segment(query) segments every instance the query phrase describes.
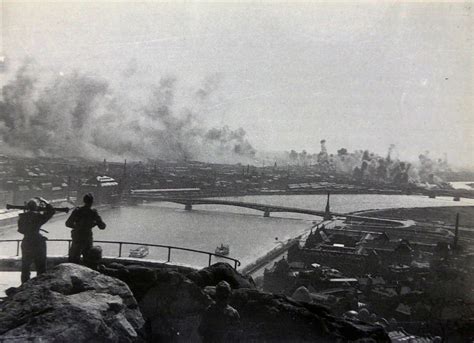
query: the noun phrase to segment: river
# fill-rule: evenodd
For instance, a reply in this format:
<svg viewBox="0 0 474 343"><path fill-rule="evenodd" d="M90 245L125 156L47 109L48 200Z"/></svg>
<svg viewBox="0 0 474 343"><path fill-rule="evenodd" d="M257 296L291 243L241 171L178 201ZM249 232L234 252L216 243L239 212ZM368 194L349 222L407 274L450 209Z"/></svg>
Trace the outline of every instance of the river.
<svg viewBox="0 0 474 343"><path fill-rule="evenodd" d="M117 208L101 212L103 219L108 225L106 230L94 229L94 237L98 240L116 240L171 245L213 252L219 243L230 244L230 256L241 260L243 266L253 261L275 247L280 242L300 234L311 227L312 222L322 218L307 215L276 213L272 213L270 218L264 218L262 212L243 208L212 205L195 205L192 211L185 211L182 205L167 203L150 203L138 206ZM455 203L452 198L440 197L433 199L423 196L365 194L333 194L331 198L331 211L343 213L362 210L407 207L456 206L474 206L474 199L463 199ZM326 203L326 195L268 195L256 196L228 197L224 199L263 203L282 206L324 210ZM63 216L43 226L50 233L45 235L51 238L70 238L70 230L63 225L67 217ZM207 266L208 256L172 251L172 261L199 266ZM48 254L66 254L65 243L48 242ZM22 238L15 228L1 229L0 239ZM166 261L167 249L150 249L149 257ZM15 247L2 244L0 248L0 255L12 255ZM118 247L101 244L106 255L115 255L118 251ZM131 246L124 246L123 250L127 255Z"/></svg>

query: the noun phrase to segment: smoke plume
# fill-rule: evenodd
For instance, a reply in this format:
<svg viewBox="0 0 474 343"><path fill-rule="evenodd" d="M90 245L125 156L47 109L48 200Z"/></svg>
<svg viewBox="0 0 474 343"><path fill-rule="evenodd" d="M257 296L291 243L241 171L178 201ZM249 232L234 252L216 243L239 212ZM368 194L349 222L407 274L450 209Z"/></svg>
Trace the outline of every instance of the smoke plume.
<svg viewBox="0 0 474 343"><path fill-rule="evenodd" d="M16 73L16 77L3 87L3 96L0 102L0 139L6 152L36 156L49 156L98 158L167 159L197 159L205 161L219 162L224 158L227 162L247 161L255 156L255 150L249 142L243 129L232 130L226 126L219 128L206 128L200 119L204 113L206 103L219 84L219 77L210 77L195 91L191 92L192 104L186 106L178 95L178 79L171 77L163 77L154 85L149 85L136 96L133 89L121 92L110 85L106 80L77 73L55 75L49 78L38 72L32 62L24 64Z"/></svg>
<svg viewBox="0 0 474 343"><path fill-rule="evenodd" d="M372 183L406 185L409 183L431 183L438 184L442 182L441 174L442 175L450 170L446 158L435 161L429 157L429 152L419 155L419 162L414 165L392 157L396 147L393 143L389 146L387 154L383 157L367 150L359 150L352 152L348 152L346 148L341 148L337 150L337 154L328 154L327 141L324 139L320 141L321 146L320 151L315 156L313 167L320 172L350 176L355 180L363 182L367 181ZM288 154L288 161L292 163L296 163L299 154L293 150Z"/></svg>
<svg viewBox="0 0 474 343"><path fill-rule="evenodd" d="M230 130L228 126L224 126L224 127L220 129L216 128L212 128L205 134L205 138L207 142L214 145L221 153L225 153L231 151L236 154L248 156L255 157L256 151L247 140L245 137L246 133L244 129L240 128L234 131Z"/></svg>

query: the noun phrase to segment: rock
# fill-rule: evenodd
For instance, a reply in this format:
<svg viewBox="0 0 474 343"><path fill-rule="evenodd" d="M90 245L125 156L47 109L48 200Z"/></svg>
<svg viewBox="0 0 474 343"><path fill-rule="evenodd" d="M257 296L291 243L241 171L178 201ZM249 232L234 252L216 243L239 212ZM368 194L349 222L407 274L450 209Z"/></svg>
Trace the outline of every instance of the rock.
<svg viewBox="0 0 474 343"><path fill-rule="evenodd" d="M128 272L130 278L135 280L139 280L144 283L153 282L155 282L157 278L156 276L156 272L154 269L138 265L130 265L125 268Z"/></svg>
<svg viewBox="0 0 474 343"><path fill-rule="evenodd" d="M242 341L310 342L355 341L361 339L372 339L378 342L390 342L389 338L383 329L377 326L354 323L332 317L328 309L316 304L297 302L283 295L276 295L249 289L239 289L233 291L230 305L239 311L243 334Z"/></svg>
<svg viewBox="0 0 474 343"><path fill-rule="evenodd" d="M158 280L152 288L150 288L139 304L141 310L144 317L150 324L152 341L181 341L186 342L198 340L197 329L199 325L201 314L211 302L208 296L193 282L180 273L172 271L164 271L156 273Z"/></svg>
<svg viewBox="0 0 474 343"><path fill-rule="evenodd" d="M220 262L207 267L202 269L196 272L191 273L187 275L189 279L193 281L201 287L210 286L214 286L221 281L227 281L233 289L244 288L255 288L255 285L252 279L244 277L228 264L226 263Z"/></svg>
<svg viewBox="0 0 474 343"><path fill-rule="evenodd" d="M129 288L124 282L99 273L83 266L67 263L58 266L52 270L33 279L22 285L0 305L0 341L17 342L29 341L54 342L140 342L144 340L141 334L144 321L136 302Z"/></svg>
<svg viewBox="0 0 474 343"><path fill-rule="evenodd" d="M5 290L5 294L9 297L13 296L18 291L18 287L10 287Z"/></svg>
<svg viewBox="0 0 474 343"><path fill-rule="evenodd" d="M129 286L135 297L139 301L146 293L149 288L153 285L156 280L156 271L155 269L133 264L125 266L117 263L112 263L108 265L103 265L98 268L99 271L104 274L113 277L115 277L123 281Z"/></svg>
<svg viewBox="0 0 474 343"><path fill-rule="evenodd" d="M117 269L121 269L125 268L125 265L122 264L117 262L112 262L107 265L110 268Z"/></svg>
<svg viewBox="0 0 474 343"><path fill-rule="evenodd" d="M291 297L296 301L311 303L312 301L311 295L310 294L307 288L303 286L299 286L301 287L297 288Z"/></svg>

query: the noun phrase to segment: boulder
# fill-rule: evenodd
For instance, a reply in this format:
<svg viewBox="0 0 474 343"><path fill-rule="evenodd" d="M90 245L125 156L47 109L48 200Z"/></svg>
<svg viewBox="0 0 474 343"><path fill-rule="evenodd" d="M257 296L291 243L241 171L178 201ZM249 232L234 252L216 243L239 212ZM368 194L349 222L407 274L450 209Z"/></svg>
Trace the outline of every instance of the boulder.
<svg viewBox="0 0 474 343"><path fill-rule="evenodd" d="M214 286L221 281L227 281L233 289L244 288L249 288L254 289L255 285L253 281L250 277L245 277L239 273L227 263L220 262L195 272L193 272L187 275L189 279L193 281L201 287Z"/></svg>
<svg viewBox="0 0 474 343"><path fill-rule="evenodd" d="M127 285L123 282L114 278L104 275L83 266L67 263L58 266L52 270L27 282L10 294L0 306L0 341L17 342L31 341L52 342L140 342L144 340L141 334L144 322L136 301Z"/></svg>
<svg viewBox="0 0 474 343"><path fill-rule="evenodd" d="M117 263L112 263L108 265L102 265L98 270L102 273L109 276L118 278L126 283L130 288L136 299L140 301L147 291L153 285L156 280L156 270L148 267L133 264L125 266Z"/></svg>
<svg viewBox="0 0 474 343"><path fill-rule="evenodd" d="M249 289L239 289L233 291L230 305L236 309L240 314L243 336L241 341L309 342L355 341L365 339L370 339L380 342L391 342L383 328L369 324L355 323L333 317L325 306L303 302L298 302L283 295L277 295Z"/></svg>
<svg viewBox="0 0 474 343"><path fill-rule="evenodd" d="M153 287L150 288L139 304L142 314L149 324L151 341L178 341L187 342L198 341L197 331L200 321L201 314L211 302L209 298L196 284L180 273L173 271L161 271L157 273L157 280Z"/></svg>
<svg viewBox="0 0 474 343"><path fill-rule="evenodd" d="M295 300L300 302L304 302L311 303L312 301L312 299L310 293L306 287L302 286L298 287L291 297Z"/></svg>

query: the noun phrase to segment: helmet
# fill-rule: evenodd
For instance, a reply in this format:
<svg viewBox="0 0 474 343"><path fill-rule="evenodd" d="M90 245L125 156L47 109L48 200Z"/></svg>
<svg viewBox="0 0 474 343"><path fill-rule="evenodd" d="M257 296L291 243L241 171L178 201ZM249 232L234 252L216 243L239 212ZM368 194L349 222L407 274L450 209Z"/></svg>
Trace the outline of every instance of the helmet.
<svg viewBox="0 0 474 343"><path fill-rule="evenodd" d="M92 193L88 193L86 194L85 194L83 198L83 202L86 204L92 204L94 199L94 198Z"/></svg>
<svg viewBox="0 0 474 343"><path fill-rule="evenodd" d="M219 299L223 300L228 298L230 296L231 292L231 288L229 284L225 281L220 281L216 286L216 298Z"/></svg>
<svg viewBox="0 0 474 343"><path fill-rule="evenodd" d="M29 211L36 211L38 208L38 204L36 200L32 199L28 201L26 205L26 209Z"/></svg>

